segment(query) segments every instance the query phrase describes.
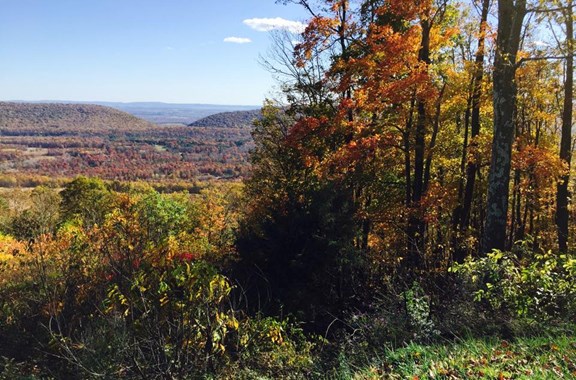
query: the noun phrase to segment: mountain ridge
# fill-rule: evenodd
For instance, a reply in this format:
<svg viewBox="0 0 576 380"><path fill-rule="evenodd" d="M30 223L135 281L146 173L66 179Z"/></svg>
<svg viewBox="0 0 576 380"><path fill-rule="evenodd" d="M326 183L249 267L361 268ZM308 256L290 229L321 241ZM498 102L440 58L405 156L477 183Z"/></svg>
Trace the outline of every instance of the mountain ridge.
<svg viewBox="0 0 576 380"><path fill-rule="evenodd" d="M251 128L254 120L259 119L262 117L260 108L256 110L235 111L227 112L223 112L211 115L191 123L187 126L196 127L211 127L234 128Z"/></svg>
<svg viewBox="0 0 576 380"><path fill-rule="evenodd" d="M110 107L100 105L88 104L38 103L0 102L0 128L5 132L10 131L15 132L24 129L48 130L54 132L62 132L71 130L94 131L120 129L141 129L150 127L151 123L126 112Z"/></svg>
<svg viewBox="0 0 576 380"><path fill-rule="evenodd" d="M145 106L169 106L167 107L177 106L193 108L198 107L225 108L228 109L234 108L239 110L246 109L246 110L260 108L260 105L247 105L227 104L205 103L176 103L156 101L136 101L132 102L96 101L85 101L63 100L0 100L0 102L7 103L18 103L37 104L41 103L48 104L83 104L106 105L110 106L113 105L132 105L136 106L140 105Z"/></svg>
<svg viewBox="0 0 576 380"><path fill-rule="evenodd" d="M135 116L156 124L178 124L185 125L211 115L223 112L251 110L260 109L262 106L240 105L206 104L196 103L191 104L181 103L151 102L117 102L95 101L70 101L48 100L46 101L10 101L14 103L37 104L92 104L110 107L129 113Z"/></svg>

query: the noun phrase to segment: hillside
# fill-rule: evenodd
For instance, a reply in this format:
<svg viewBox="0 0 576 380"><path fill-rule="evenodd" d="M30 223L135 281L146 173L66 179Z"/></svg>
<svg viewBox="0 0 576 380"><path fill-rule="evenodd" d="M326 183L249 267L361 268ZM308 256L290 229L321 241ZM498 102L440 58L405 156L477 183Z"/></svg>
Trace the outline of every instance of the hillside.
<svg viewBox="0 0 576 380"><path fill-rule="evenodd" d="M206 178L238 178L247 174L249 167L247 157L252 143L249 129L213 126L209 128L180 125L156 125L110 107L82 104L58 104L0 103L0 187L25 186L36 183L39 176L48 176L52 178L69 178L79 175L96 176L111 180L187 181Z"/></svg>
<svg viewBox="0 0 576 380"><path fill-rule="evenodd" d="M150 127L150 123L122 111L105 106L85 104L61 104L43 103L37 104L0 102L0 132L5 135L17 135L26 134L30 131L41 132L45 135L61 135L73 132L99 132L117 130L137 130Z"/></svg>
<svg viewBox="0 0 576 380"><path fill-rule="evenodd" d="M117 102L95 101L90 102L69 100L21 101L14 100L13 103L39 104L51 104L99 105L109 107L126 112L141 119L157 124L188 124L211 115L224 112L251 110L258 109L258 106L210 104L196 104L174 103L152 102Z"/></svg>
<svg viewBox="0 0 576 380"><path fill-rule="evenodd" d="M252 110L258 107L252 106L224 105L200 104L184 104L162 103L114 103L98 102L94 104L99 104L112 107L131 114L142 119L158 124L188 124L211 115L223 112L235 111Z"/></svg>
<svg viewBox="0 0 576 380"><path fill-rule="evenodd" d="M238 111L217 113L206 117L189 124L189 126L198 127L214 127L214 126L226 128L251 128L253 120L261 118L261 110L248 110L246 111Z"/></svg>

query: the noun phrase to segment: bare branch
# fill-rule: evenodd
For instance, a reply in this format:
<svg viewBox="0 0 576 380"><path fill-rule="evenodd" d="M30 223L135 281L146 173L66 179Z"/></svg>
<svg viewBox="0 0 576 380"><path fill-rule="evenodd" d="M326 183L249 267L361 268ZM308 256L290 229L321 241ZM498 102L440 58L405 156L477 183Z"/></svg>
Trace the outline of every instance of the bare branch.
<svg viewBox="0 0 576 380"><path fill-rule="evenodd" d="M576 4L570 4L572 5L562 7L550 8L535 8L527 9L527 13L532 13L541 14L548 13L563 12L569 9L574 9L576 6Z"/></svg>
<svg viewBox="0 0 576 380"><path fill-rule="evenodd" d="M522 58L518 61L516 65L517 67L528 61L532 61L553 60L557 60L566 59L570 57L570 55L563 55L561 56L546 56L530 57L526 57ZM576 54L573 54L572 57L576 57Z"/></svg>

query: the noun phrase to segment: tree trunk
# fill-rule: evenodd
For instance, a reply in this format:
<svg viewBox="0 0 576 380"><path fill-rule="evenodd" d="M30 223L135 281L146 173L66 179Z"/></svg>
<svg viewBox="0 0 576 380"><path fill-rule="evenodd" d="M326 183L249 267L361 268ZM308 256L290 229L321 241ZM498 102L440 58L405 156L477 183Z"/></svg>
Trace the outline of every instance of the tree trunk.
<svg viewBox="0 0 576 380"><path fill-rule="evenodd" d="M522 25L526 12L526 0L498 0L498 32L493 77L494 131L490 172L488 182L487 209L483 239L482 252L486 253L494 249L505 249L510 178L511 156L514 132L514 116L517 91L515 80L516 64L516 57L519 47L521 35Z"/></svg>
<svg viewBox="0 0 576 380"><path fill-rule="evenodd" d="M426 100L421 98L417 98L416 106L417 110L417 115L414 144L414 176L412 184L412 195L411 200L412 214L409 219L409 223L407 232L408 244L408 252L407 263L410 268L422 268L423 262L425 223L421 215L420 203L424 194L425 141L427 120L426 109ZM431 27L428 19L421 20L422 32L422 39L418 57L420 64L428 66L430 62L430 31Z"/></svg>
<svg viewBox="0 0 576 380"><path fill-rule="evenodd" d="M560 151L559 155L561 160L565 162L568 168L566 174L562 177L557 185L557 198L556 221L558 236L558 244L560 252L565 253L568 251L568 237L569 217L568 206L569 192L568 187L571 162L571 142L572 138L571 134L573 111L573 85L574 55L573 40L574 36L573 23L572 1L569 1L566 9L564 13L566 32L566 75L564 89L564 99L563 106Z"/></svg>
<svg viewBox="0 0 576 380"><path fill-rule="evenodd" d="M474 83L472 97L471 137L472 144L476 144L475 138L480 134L480 112L482 89L482 85L484 70L485 42L485 38L487 22L487 18L490 5L490 0L483 0L478 43L478 49L475 56L474 79ZM469 226L470 215L474 192L475 182L478 164L473 160L468 160L466 171L466 184L460 224L460 230L463 231Z"/></svg>
<svg viewBox="0 0 576 380"><path fill-rule="evenodd" d="M446 88L446 83L444 83L441 89L436 102L435 113L432 134L429 145L424 170L423 187L425 194L428 190L429 184L431 176L431 168L435 145L436 147L436 142L439 131L440 125L441 108L445 90Z"/></svg>

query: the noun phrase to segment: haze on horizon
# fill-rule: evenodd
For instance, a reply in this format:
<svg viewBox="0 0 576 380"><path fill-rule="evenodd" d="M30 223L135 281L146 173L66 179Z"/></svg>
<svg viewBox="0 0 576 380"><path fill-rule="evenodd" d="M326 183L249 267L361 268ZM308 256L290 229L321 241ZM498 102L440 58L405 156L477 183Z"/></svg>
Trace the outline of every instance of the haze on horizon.
<svg viewBox="0 0 576 380"><path fill-rule="evenodd" d="M85 0L81 2L70 0L2 0L0 16L0 92L0 101L43 101L156 102L190 104L260 105L273 89L274 83L272 76L258 64L259 55L265 55L270 45L269 31L281 29L297 32L302 31L307 15L299 6L275 4L275 0L223 0L215 2L193 2L182 0Z"/></svg>

